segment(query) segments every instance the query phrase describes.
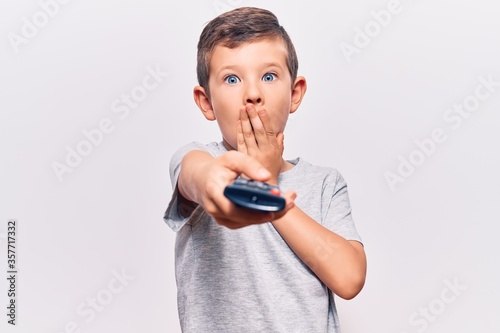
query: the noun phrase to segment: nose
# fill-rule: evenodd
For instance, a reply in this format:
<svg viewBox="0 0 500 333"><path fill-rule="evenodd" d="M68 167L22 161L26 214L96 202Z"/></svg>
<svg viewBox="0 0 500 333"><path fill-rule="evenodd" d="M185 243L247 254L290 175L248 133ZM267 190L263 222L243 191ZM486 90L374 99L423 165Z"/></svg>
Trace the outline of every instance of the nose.
<svg viewBox="0 0 500 333"><path fill-rule="evenodd" d="M259 83L255 82L257 83L248 83L246 87L244 99L245 104L250 103L256 105L262 105L263 103L263 97L262 92L259 86Z"/></svg>

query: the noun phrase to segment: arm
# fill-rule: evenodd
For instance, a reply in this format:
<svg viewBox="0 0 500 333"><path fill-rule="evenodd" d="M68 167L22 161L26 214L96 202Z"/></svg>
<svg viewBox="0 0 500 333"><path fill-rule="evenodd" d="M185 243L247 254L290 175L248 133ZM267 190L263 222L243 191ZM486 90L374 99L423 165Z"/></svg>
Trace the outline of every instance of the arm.
<svg viewBox="0 0 500 333"><path fill-rule="evenodd" d="M239 174L243 173L256 180L265 181L269 179L270 173L255 159L240 152L230 151L215 158L206 152L198 150L193 150L185 155L182 160L181 169L177 183L177 187L180 195L180 204L191 201L203 206L207 213L211 215L218 223L232 229L258 223L263 223L283 216L290 208L294 206L292 193L288 193L286 197L287 203L286 209L280 212L270 213L255 212L237 207L228 200L223 194L225 186L231 183Z"/></svg>
<svg viewBox="0 0 500 333"><path fill-rule="evenodd" d="M348 241L315 221L302 211L299 207L295 206L284 216L272 222L276 229L292 249L333 292L344 299L351 299L359 293L364 285L366 274L366 259L363 247L358 241Z"/></svg>
<svg viewBox="0 0 500 333"><path fill-rule="evenodd" d="M356 241L348 241L339 235L333 232L314 220L302 211L299 207L295 206L286 213L283 217L272 220L273 225L290 247L333 292L342 298L350 299L356 296L364 285L366 274L366 258L362 244ZM256 158L271 171L271 180L277 182L279 170L278 166L282 160L283 144L283 136L274 134L271 123L266 111L262 110L258 112L250 105L241 111L240 121L237 126L238 140L238 150Z"/></svg>

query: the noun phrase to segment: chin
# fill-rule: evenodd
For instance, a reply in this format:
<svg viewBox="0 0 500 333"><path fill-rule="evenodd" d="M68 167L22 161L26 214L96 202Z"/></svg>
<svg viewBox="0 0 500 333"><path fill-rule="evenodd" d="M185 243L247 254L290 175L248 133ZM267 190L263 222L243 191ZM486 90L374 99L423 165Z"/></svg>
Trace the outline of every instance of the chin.
<svg viewBox="0 0 500 333"><path fill-rule="evenodd" d="M223 137L223 142L226 149L231 150L237 150L236 140L228 140L224 138Z"/></svg>

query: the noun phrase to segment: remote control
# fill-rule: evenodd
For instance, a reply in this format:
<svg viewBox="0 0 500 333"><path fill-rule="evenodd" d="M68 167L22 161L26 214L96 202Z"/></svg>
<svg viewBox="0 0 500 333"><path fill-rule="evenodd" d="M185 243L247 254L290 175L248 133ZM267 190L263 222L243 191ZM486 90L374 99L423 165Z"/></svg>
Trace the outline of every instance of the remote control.
<svg viewBox="0 0 500 333"><path fill-rule="evenodd" d="M241 178L242 177L236 179L233 183L227 186L224 191L224 195L235 204L244 208L265 212L275 212L284 209L286 205L286 200L281 194L281 192L278 186L273 185L263 182Z"/></svg>

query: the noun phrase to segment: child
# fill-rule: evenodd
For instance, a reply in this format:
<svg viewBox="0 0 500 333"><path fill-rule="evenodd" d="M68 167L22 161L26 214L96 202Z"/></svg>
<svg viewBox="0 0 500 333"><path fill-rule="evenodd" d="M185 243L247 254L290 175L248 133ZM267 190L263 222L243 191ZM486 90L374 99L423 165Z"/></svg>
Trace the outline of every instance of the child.
<svg viewBox="0 0 500 333"><path fill-rule="evenodd" d="M353 221L345 181L336 169L314 166L300 158L288 161L283 159L284 131L289 114L297 110L306 91L306 79L297 75L298 60L291 40L274 15L267 10L245 7L225 13L208 23L201 35L198 45L197 70L199 85L194 88L194 100L207 120L217 120L223 141L206 144L191 143L178 150L171 159L170 172L174 193L163 220L177 233L175 249L179 316L183 332L201 333L240 332L340 332L334 295L347 299L355 297L364 285L366 270L365 253ZM236 207L223 196L223 189L241 174L253 179L279 185L285 196L288 205L281 213L260 213Z"/></svg>

